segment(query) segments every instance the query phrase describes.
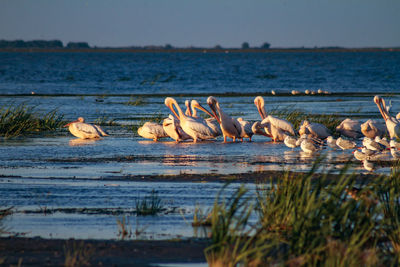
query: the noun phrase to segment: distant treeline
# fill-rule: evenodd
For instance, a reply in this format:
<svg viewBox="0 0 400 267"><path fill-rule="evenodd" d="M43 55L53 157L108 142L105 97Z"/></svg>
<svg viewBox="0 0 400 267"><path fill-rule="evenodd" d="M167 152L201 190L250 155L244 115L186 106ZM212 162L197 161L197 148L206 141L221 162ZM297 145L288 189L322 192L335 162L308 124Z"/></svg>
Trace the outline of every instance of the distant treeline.
<svg viewBox="0 0 400 267"><path fill-rule="evenodd" d="M69 42L65 47L60 40L48 40L50 41L42 40L31 40L33 41L14 40L10 41L6 40L0 40L0 48L69 48L73 49L90 48L109 48L107 47L90 47L87 42ZM139 46L118 47L124 49L138 49L153 50L157 50L186 49L209 49L211 48L199 47L188 47L184 48L180 47L175 47L170 44L158 46L153 45ZM245 42L241 45L241 49L269 49L271 45L267 42L263 43L260 47L250 47L249 42ZM210 49L217 49L215 50L224 49L228 49L220 45L216 45Z"/></svg>
<svg viewBox="0 0 400 267"><path fill-rule="evenodd" d="M0 40L0 48L70 48L74 49L79 48L90 48L89 44L86 42L69 42L65 47L63 44L60 40L48 40L50 41L42 40L34 40L30 41L16 40L10 41L4 40Z"/></svg>

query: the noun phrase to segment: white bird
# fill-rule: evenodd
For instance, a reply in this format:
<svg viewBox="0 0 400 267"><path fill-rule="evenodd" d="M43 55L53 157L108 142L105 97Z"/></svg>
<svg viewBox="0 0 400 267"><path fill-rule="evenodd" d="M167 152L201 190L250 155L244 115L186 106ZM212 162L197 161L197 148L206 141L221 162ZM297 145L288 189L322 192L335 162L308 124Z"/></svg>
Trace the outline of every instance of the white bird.
<svg viewBox="0 0 400 267"><path fill-rule="evenodd" d="M377 105L380 112L385 121L387 129L389 133L391 139L394 138L399 139L400 137L400 121L394 117L390 116L389 112L387 110L385 102L380 96L375 96L374 99L375 104Z"/></svg>
<svg viewBox="0 0 400 267"><path fill-rule="evenodd" d="M356 147L356 143L353 141L352 141L339 137L336 142L336 145L342 149L342 150L351 149L355 148Z"/></svg>
<svg viewBox="0 0 400 267"><path fill-rule="evenodd" d="M214 117L219 121L220 125L224 139L223 143L226 143L228 137L233 139L233 142L235 142L236 138L240 138L241 128L241 127L240 123L236 120L232 118L224 112L222 110L220 107L219 103L215 97L212 96L208 97L207 102L211 109L214 114ZM218 111L218 116L217 114Z"/></svg>
<svg viewBox="0 0 400 267"><path fill-rule="evenodd" d="M267 125L267 123L270 123L271 131L270 133L274 142L278 141L282 142L287 135L295 135L295 133L294 128L292 124L286 120L275 117L271 115L267 115L264 107L265 103L263 98L261 96L257 96L254 101L254 103L258 110L262 119L261 124L262 125Z"/></svg>
<svg viewBox="0 0 400 267"><path fill-rule="evenodd" d="M180 126L179 121L179 120L172 115L170 113L169 117L163 120L163 128L167 135L173 139L177 142L185 140L192 139L189 135L184 132Z"/></svg>
<svg viewBox="0 0 400 267"><path fill-rule="evenodd" d="M99 138L103 136L108 136L108 134L103 130L102 130L100 126L86 123L83 117L79 117L77 120L64 125L64 127L68 127L69 131L75 136L82 139L92 139Z"/></svg>
<svg viewBox="0 0 400 267"><path fill-rule="evenodd" d="M307 95L311 93L310 90L306 89L308 90L305 90L305 94L307 94Z"/></svg>
<svg viewBox="0 0 400 267"><path fill-rule="evenodd" d="M208 139L212 139L216 137L213 131L208 126L189 116L186 116L181 109L175 99L170 97L165 98L165 104L174 114L180 121L180 125L183 130L187 134L192 137L194 144L199 140ZM174 105L178 112L177 114L174 109Z"/></svg>
<svg viewBox="0 0 400 267"><path fill-rule="evenodd" d="M365 123L361 124L361 131L364 135L365 136L370 138L374 138L378 136L380 137L384 136L387 132L386 127L383 123L378 122L374 120L368 119Z"/></svg>
<svg viewBox="0 0 400 267"><path fill-rule="evenodd" d="M146 122L143 126L138 129L138 134L144 138L148 139L152 139L155 141L156 141L161 138L168 137L167 133L164 131L163 126L157 123L153 122Z"/></svg>
<svg viewBox="0 0 400 267"><path fill-rule="evenodd" d="M398 149L400 149L400 143L393 139L391 139L389 143L389 144L390 147L394 147Z"/></svg>
<svg viewBox="0 0 400 267"><path fill-rule="evenodd" d="M301 143L300 146L303 151L308 154L311 154L317 152L319 149L319 147L312 141L308 139L304 139Z"/></svg>
<svg viewBox="0 0 400 267"><path fill-rule="evenodd" d="M367 155L361 151L357 150L356 150L354 151L353 152L354 156L357 160L362 161L367 159Z"/></svg>
<svg viewBox="0 0 400 267"><path fill-rule="evenodd" d="M363 140L363 146L367 147L366 148L371 150L380 152L386 149L387 148L383 145L377 142L376 142L370 138L366 137Z"/></svg>
<svg viewBox="0 0 400 267"><path fill-rule="evenodd" d="M392 158L399 159L400 159L400 151L395 147L391 147L390 149L391 155L394 157Z"/></svg>
<svg viewBox="0 0 400 267"><path fill-rule="evenodd" d="M296 90L292 90L291 93L292 95L296 95L300 94L300 91Z"/></svg>
<svg viewBox="0 0 400 267"><path fill-rule="evenodd" d="M350 138L354 138L354 139L358 138L362 136L361 127L361 123L358 121L347 118L341 122L339 126L336 127L336 131L340 133L340 134Z"/></svg>
<svg viewBox="0 0 400 267"><path fill-rule="evenodd" d="M387 137L381 138L380 136L376 136L375 138L375 142L376 142L385 146L386 148L390 148L390 145L386 138Z"/></svg>
<svg viewBox="0 0 400 267"><path fill-rule="evenodd" d="M271 94L273 95L277 95L276 94L275 90L271 90Z"/></svg>
<svg viewBox="0 0 400 267"><path fill-rule="evenodd" d="M212 113L211 113L206 109L196 100L191 100L190 106L191 106L192 111L192 115L193 117L198 119L203 123L204 123L209 127L210 127L217 137L218 136L223 135L218 121L214 116ZM198 109L204 112L210 116L210 118L204 119L201 118L197 116L197 109Z"/></svg>
<svg viewBox="0 0 400 267"><path fill-rule="evenodd" d="M323 139L328 138L326 137L330 136L330 132L327 127L321 124L317 123L310 123L310 122L306 120L305 119L299 129L299 133L300 135L304 134L308 134L316 138Z"/></svg>
<svg viewBox="0 0 400 267"><path fill-rule="evenodd" d="M376 154L377 152L376 150L372 150L365 147L364 148L363 146L361 151L367 156L370 157Z"/></svg>
<svg viewBox="0 0 400 267"><path fill-rule="evenodd" d="M284 144L288 147L291 148L295 148L299 145L295 144L297 143L297 139L295 137L291 136L286 136L284 140Z"/></svg>
<svg viewBox="0 0 400 267"><path fill-rule="evenodd" d="M367 171L371 172L376 169L375 168L374 164L366 159L364 160L363 161L363 166Z"/></svg>
<svg viewBox="0 0 400 267"><path fill-rule="evenodd" d="M249 138L250 143L253 135L254 134L252 130L252 126L250 122L243 120L243 118L238 118L237 120L239 123L241 127L240 132L240 137L242 142L243 142L243 138Z"/></svg>
<svg viewBox="0 0 400 267"><path fill-rule="evenodd" d="M336 149L339 147L336 145L336 141L338 141L331 136L328 136L326 140L328 146L332 148L332 149Z"/></svg>

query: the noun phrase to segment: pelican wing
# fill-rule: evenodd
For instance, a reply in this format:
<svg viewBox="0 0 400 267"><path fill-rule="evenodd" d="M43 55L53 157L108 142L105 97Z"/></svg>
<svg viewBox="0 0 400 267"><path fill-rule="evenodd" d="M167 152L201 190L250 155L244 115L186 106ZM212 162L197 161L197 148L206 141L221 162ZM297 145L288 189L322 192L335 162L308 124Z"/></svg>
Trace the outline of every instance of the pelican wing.
<svg viewBox="0 0 400 267"><path fill-rule="evenodd" d="M273 126L284 131L288 132L293 135L295 135L295 133L294 128L292 124L286 120L274 117L275 116L268 115L267 118Z"/></svg>
<svg viewBox="0 0 400 267"><path fill-rule="evenodd" d="M96 124L93 125L100 134L102 136L109 136L109 134L105 131L98 125L94 125Z"/></svg>
<svg viewBox="0 0 400 267"><path fill-rule="evenodd" d="M164 130L162 125L152 122L146 122L142 127L143 131L145 131L149 134L155 136L157 136L157 138L168 137L168 136Z"/></svg>
<svg viewBox="0 0 400 267"><path fill-rule="evenodd" d="M97 129L92 125L87 123L77 122L78 123L74 123L74 127L79 131L86 134L91 135L96 135L101 136L101 132L100 134Z"/></svg>
<svg viewBox="0 0 400 267"><path fill-rule="evenodd" d="M312 123L307 126L308 130L316 136L318 136L318 138L323 139L327 138L330 134L329 130L323 125L318 123Z"/></svg>
<svg viewBox="0 0 400 267"><path fill-rule="evenodd" d="M183 129L186 132L190 135L190 131L194 132L200 139L208 139L215 138L215 133L206 125L194 119L190 118L188 118Z"/></svg>

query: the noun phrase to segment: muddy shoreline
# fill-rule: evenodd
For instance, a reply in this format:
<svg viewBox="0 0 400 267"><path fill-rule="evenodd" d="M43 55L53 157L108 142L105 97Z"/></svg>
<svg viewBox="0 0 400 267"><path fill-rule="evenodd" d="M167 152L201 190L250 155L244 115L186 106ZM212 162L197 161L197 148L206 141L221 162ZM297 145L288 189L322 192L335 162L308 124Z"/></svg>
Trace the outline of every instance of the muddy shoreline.
<svg viewBox="0 0 400 267"><path fill-rule="evenodd" d="M172 240L164 241L153 240L149 241L133 240L124 241L108 240L74 240L31 238L12 237L10 238L0 238L0 265L8 266L12 265L17 266L18 262L22 260L22 266L64 266L65 260L65 249L72 249L74 245L83 244L84 247L88 249L90 256L88 262L90 266L156 266L157 263L202 263L206 262L203 251L210 243L205 239Z"/></svg>
<svg viewBox="0 0 400 267"><path fill-rule="evenodd" d="M125 181L148 182L209 182L232 183L230 182L239 183L262 183L266 181L275 180L281 178L288 173L285 171L262 171L258 172L252 172L229 174L216 174L212 173L202 174L187 174L185 173L173 175L137 175L105 176L97 178L62 178L58 177L40 178L34 178L39 179L50 180L54 179L58 180L63 179L97 181ZM382 175L371 173L347 173L355 175L356 180L365 181L379 177ZM340 178L340 174L335 174L331 173L327 175L323 173L313 173L313 178L318 179L326 175L327 178L332 180ZM7 179L26 179L30 177L0 175L0 178ZM307 172L294 172L288 171L289 175L293 177L307 174Z"/></svg>

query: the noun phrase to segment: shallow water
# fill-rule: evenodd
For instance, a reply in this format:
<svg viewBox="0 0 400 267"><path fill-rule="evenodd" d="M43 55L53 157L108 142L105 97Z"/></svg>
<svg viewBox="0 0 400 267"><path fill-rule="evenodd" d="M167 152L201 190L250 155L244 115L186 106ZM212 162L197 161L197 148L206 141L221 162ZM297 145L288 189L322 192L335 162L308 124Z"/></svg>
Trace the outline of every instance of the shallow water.
<svg viewBox="0 0 400 267"><path fill-rule="evenodd" d="M166 95L175 94L178 102L193 98L205 105L207 95L226 93L254 93L250 96L218 95L222 108L232 116L254 121L260 117L253 103L256 93L269 93L265 97L267 112L276 109L299 109L314 114L336 114L344 118L350 116L365 120L369 118L382 119L372 99L374 94L386 94L385 99L391 99L393 112L400 111L400 53L287 53L253 54L124 54L0 53L0 106L24 103L41 113L57 110L67 122L83 115L89 123L99 119L116 121L117 126L103 126L112 135L98 141L75 139L65 128L54 132L0 141L0 207L14 206L16 213L6 219L6 226L16 233L49 238L117 238L118 230L116 220L121 216L104 213L88 214L78 210L85 208L101 209L120 208L129 217L132 230L145 228L144 232L131 238L162 239L197 236L191 224L196 203L209 209L223 183L145 182L133 182L126 179L133 175L208 173L226 174L270 170L308 171L317 155L311 157L301 152L299 148L292 150L281 144L271 143L269 139L257 135L252 142L222 144L222 138L197 144L179 143L166 139L156 143L137 136L130 127L156 115L167 118L169 111L163 102ZM152 191L156 188L161 199L166 202L167 211L158 216L137 217L131 213L137 199ZM347 160L352 158L351 152L323 149L325 169L340 170ZM320 89L331 91L332 95L310 95L290 96L286 94L292 90ZM139 96L144 103L137 106L128 105L128 101L136 101ZM364 172L360 164L354 163L350 171ZM378 168L377 173L389 173L390 167ZM269 95L271 89L278 91L278 96ZM50 214L46 209L64 209Z"/></svg>

